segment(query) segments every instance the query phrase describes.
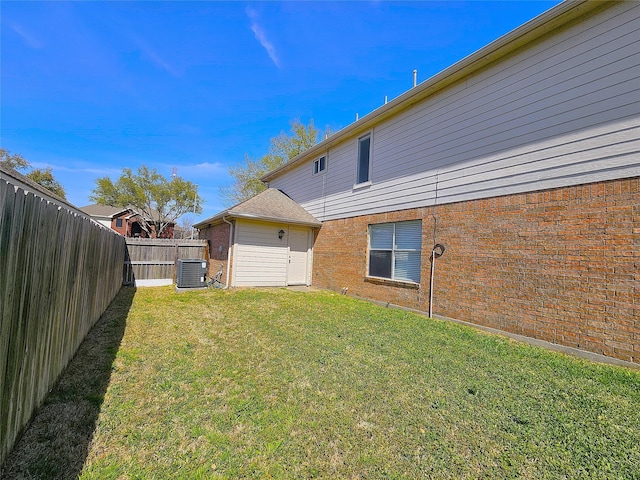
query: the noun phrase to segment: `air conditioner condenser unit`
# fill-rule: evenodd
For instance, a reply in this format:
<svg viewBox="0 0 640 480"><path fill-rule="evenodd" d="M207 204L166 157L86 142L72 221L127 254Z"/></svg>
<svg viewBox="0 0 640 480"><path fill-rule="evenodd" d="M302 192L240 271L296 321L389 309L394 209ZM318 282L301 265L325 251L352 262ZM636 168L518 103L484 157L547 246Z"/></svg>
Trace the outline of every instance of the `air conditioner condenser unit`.
<svg viewBox="0 0 640 480"><path fill-rule="evenodd" d="M197 259L178 259L177 264L177 272L176 279L178 288L191 288L206 287L206 282L207 263L205 260Z"/></svg>

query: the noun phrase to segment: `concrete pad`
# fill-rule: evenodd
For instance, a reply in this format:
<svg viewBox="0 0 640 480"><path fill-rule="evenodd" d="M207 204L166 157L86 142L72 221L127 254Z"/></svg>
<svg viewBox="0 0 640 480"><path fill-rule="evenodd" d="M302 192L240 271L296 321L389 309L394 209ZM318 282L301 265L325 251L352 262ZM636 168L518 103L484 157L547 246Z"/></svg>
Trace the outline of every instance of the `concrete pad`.
<svg viewBox="0 0 640 480"><path fill-rule="evenodd" d="M146 287L165 286L172 285L174 280L170 278L168 279L144 279L135 281L135 287Z"/></svg>

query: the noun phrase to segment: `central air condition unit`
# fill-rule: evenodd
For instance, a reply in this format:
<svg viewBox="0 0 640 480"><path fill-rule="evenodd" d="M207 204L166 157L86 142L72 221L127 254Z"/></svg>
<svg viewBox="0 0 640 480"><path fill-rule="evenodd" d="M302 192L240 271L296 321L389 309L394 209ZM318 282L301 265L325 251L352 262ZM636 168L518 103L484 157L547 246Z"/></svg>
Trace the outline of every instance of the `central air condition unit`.
<svg viewBox="0 0 640 480"><path fill-rule="evenodd" d="M177 264L177 288L189 288L206 287L206 282L207 262L200 259L178 259Z"/></svg>

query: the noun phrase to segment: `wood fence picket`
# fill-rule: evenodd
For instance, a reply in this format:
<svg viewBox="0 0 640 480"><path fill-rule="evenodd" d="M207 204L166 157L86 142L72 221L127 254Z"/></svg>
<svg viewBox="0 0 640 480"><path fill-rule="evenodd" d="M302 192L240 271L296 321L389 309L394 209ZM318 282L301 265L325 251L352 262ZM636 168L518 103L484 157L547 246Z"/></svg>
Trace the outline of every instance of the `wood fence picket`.
<svg viewBox="0 0 640 480"><path fill-rule="evenodd" d="M121 288L126 245L123 237L93 221L69 204L53 200L12 175L0 171L0 466L5 459L20 434L88 333Z"/></svg>
<svg viewBox="0 0 640 480"><path fill-rule="evenodd" d="M123 284L132 284L136 281L160 279L176 279L176 265L178 259L208 259L208 244L207 240L126 238L127 256L124 263Z"/></svg>

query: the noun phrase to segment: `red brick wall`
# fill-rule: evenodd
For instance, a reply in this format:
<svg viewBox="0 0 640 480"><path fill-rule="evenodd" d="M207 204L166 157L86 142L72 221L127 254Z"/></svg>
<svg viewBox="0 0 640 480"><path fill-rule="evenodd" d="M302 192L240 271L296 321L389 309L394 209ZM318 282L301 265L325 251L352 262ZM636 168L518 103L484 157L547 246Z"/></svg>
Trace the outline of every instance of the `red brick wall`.
<svg viewBox="0 0 640 480"><path fill-rule="evenodd" d="M435 242L446 245L446 253L435 262L433 313L634 362L640 362L640 177L501 197L324 222L314 246L314 285L337 290L348 287L350 294L429 311L430 251ZM365 279L367 256L367 224L422 218L423 224L423 248L421 282L419 289L387 282L374 282ZM434 215L437 219L436 235L434 240Z"/></svg>
<svg viewBox="0 0 640 480"><path fill-rule="evenodd" d="M126 217L130 214L128 212L124 212L120 217L116 217L112 219L111 224L111 228L117 232L124 236L127 236L127 221ZM120 219L121 221L121 226L117 228L117 220Z"/></svg>
<svg viewBox="0 0 640 480"><path fill-rule="evenodd" d="M226 282L226 267L228 255L229 243L229 232L230 226L226 223L222 223L217 225L200 230L199 234L199 238L208 240L210 256L209 269L208 275L215 275L219 270L221 264L225 264L225 269L223 273L223 282Z"/></svg>
<svg viewBox="0 0 640 480"><path fill-rule="evenodd" d="M144 231L140 225L140 216L135 216L128 219L127 218L131 214L129 213L122 214L123 228L116 228L116 219L112 219L112 229L128 237L134 237L134 231L138 234L140 238L149 238L149 236L145 230ZM162 231L159 238L168 239L174 239L175 223L169 223ZM155 234L155 226L151 224L151 229L152 233L151 238L158 238ZM140 231L137 231L138 227Z"/></svg>
<svg viewBox="0 0 640 480"><path fill-rule="evenodd" d="M171 223L165 227L162 231L160 237L160 238L169 239L173 239L174 237L175 223Z"/></svg>

